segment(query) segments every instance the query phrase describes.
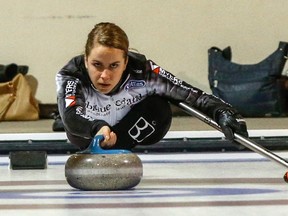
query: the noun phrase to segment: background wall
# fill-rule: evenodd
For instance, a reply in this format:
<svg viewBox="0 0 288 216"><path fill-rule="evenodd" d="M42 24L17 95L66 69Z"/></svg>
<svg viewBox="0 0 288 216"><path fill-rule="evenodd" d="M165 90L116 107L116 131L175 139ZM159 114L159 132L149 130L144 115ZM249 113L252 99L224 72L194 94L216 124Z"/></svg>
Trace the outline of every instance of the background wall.
<svg viewBox="0 0 288 216"><path fill-rule="evenodd" d="M288 31L287 16L288 0L282 0L183 0L59 0L0 0L1 5L0 14L0 51L1 55L0 64L14 63L27 65L30 67L29 74L35 77L38 82L36 97L41 103L56 103L56 97L55 74L70 58L83 52L87 35L96 23L104 21L114 22L124 29L130 39L131 47L135 48L160 65L164 68L193 85L211 93L208 84L208 58L207 51L211 46L216 46L222 49L228 46L232 46L233 62L249 64L257 63L269 55L277 48L279 41L288 41Z"/></svg>

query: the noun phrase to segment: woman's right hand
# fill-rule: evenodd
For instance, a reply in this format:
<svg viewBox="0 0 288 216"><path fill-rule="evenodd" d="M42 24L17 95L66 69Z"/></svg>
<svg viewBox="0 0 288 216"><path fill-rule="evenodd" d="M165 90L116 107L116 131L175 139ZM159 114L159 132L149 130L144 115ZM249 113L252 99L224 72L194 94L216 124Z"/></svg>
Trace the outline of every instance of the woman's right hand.
<svg viewBox="0 0 288 216"><path fill-rule="evenodd" d="M97 133L96 135L102 135L104 136L104 140L100 143L100 146L103 148L110 148L114 146L116 144L117 138L116 134L112 131L111 130L108 126L103 126Z"/></svg>

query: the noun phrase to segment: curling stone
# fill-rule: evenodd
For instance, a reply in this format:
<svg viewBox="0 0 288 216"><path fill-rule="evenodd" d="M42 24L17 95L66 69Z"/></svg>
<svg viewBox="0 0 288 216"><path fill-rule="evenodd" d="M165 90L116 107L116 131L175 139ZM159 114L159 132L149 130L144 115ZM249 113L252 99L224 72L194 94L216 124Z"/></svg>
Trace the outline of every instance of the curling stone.
<svg viewBox="0 0 288 216"><path fill-rule="evenodd" d="M284 175L284 177L283 177L285 182L288 183L288 173L287 171Z"/></svg>
<svg viewBox="0 0 288 216"><path fill-rule="evenodd" d="M82 190L121 190L130 189L139 184L143 175L143 167L140 158L135 154L127 150L105 150L100 147L100 142L105 139L103 135L96 135L94 138L88 148L85 150L72 155L68 159L65 165L65 176L68 183L71 187Z"/></svg>

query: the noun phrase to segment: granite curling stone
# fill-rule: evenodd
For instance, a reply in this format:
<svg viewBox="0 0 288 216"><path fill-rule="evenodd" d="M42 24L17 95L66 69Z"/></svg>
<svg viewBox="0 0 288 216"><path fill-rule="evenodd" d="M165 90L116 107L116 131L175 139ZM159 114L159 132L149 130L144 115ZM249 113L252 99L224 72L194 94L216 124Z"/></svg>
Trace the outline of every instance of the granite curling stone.
<svg viewBox="0 0 288 216"><path fill-rule="evenodd" d="M101 134L93 139L89 147L85 150L72 155L69 157L65 165L65 176L68 183L71 187L82 190L123 190L130 189L139 184L143 175L143 167L140 158L135 154L127 150L105 150L100 147L100 143L104 138Z"/></svg>

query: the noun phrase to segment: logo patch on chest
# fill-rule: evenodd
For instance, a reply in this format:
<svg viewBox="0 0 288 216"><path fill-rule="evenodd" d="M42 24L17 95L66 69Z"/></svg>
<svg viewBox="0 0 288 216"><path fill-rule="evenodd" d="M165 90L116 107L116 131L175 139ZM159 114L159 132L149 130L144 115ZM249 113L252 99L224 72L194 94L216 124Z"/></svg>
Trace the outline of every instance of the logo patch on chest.
<svg viewBox="0 0 288 216"><path fill-rule="evenodd" d="M131 80L125 85L125 89L126 91L134 88L141 88L146 86L146 82L143 80Z"/></svg>

